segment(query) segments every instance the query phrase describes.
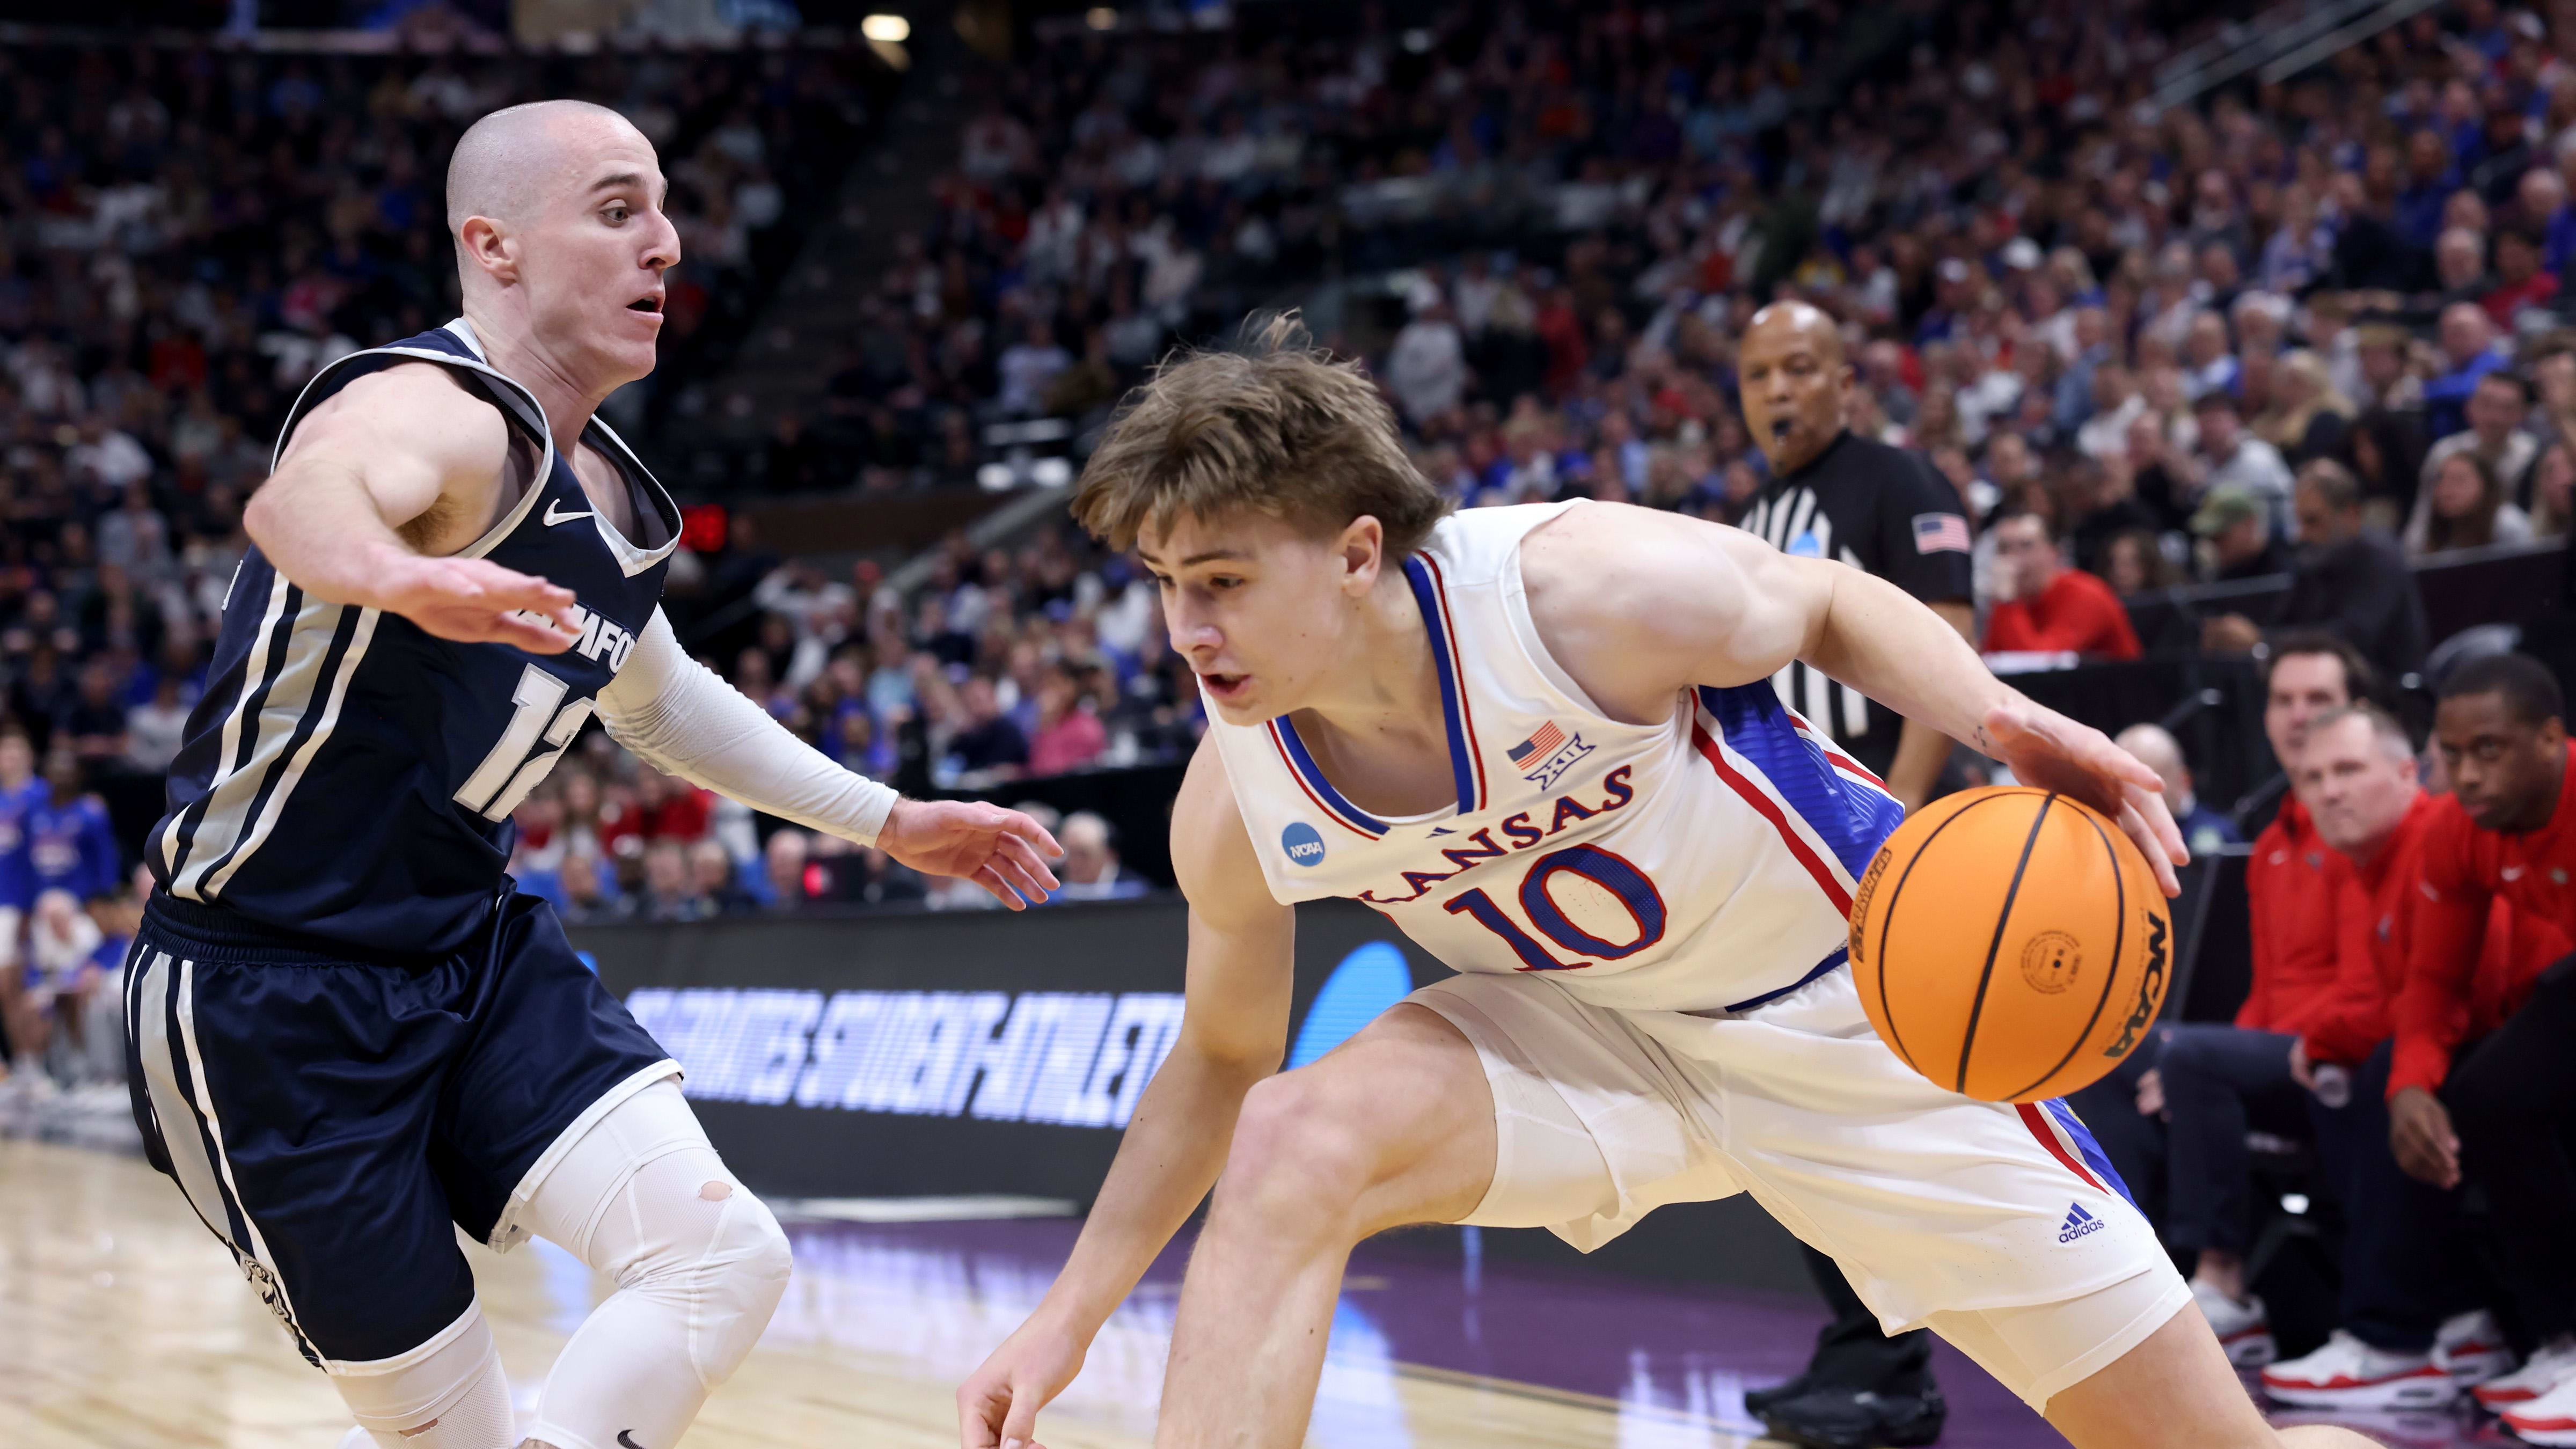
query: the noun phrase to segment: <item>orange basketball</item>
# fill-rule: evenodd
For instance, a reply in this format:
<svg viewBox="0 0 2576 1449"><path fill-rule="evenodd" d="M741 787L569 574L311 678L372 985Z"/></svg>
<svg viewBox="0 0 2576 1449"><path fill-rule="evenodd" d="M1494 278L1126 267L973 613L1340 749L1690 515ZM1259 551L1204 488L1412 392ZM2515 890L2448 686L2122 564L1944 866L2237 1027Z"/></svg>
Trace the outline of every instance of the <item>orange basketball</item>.
<svg viewBox="0 0 2576 1449"><path fill-rule="evenodd" d="M1943 798L1914 813L1887 840L1858 885L1850 925L1850 961L1865 1009L1882 1039L1913 1068L1938 1085L1984 1100L2027 1102L2063 1095L2100 1079L2143 1040L2163 1003L2174 946L2167 903L2144 856L2111 820L2071 798L2034 787L1977 789Z"/></svg>

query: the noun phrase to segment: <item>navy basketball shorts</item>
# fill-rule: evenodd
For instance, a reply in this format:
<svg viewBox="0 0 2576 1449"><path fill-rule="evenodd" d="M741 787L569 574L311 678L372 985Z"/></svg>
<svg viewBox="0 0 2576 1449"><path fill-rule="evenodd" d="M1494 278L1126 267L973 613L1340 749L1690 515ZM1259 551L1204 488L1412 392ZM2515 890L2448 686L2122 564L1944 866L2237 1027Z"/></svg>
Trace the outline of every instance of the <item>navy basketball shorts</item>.
<svg viewBox="0 0 2576 1449"><path fill-rule="evenodd" d="M472 1308L473 1279L455 1231L503 1250L526 1235L513 1221L557 1156L610 1107L679 1068L574 953L551 907L530 895L503 896L487 929L455 955L387 962L325 942L285 938L232 912L154 895L124 973L130 1079L135 1114L152 1164L175 1180L312 1364L329 1369L393 1359L438 1335Z"/></svg>

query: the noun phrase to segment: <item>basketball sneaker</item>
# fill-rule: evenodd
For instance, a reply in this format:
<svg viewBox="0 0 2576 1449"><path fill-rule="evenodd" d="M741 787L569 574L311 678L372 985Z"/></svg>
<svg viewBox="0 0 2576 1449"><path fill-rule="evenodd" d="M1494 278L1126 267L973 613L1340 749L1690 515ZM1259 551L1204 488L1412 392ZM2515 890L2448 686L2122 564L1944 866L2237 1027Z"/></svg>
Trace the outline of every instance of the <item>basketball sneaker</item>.
<svg viewBox="0 0 2576 1449"><path fill-rule="evenodd" d="M2480 1383L2471 1391L2482 1405L2499 1411L2508 1406L2535 1400L2576 1379L2576 1338L2562 1336L2537 1349L2521 1369Z"/></svg>
<svg viewBox="0 0 2576 1449"><path fill-rule="evenodd" d="M1772 1387L1744 1391L1743 1399L1747 1413L1758 1420L1771 1405L1804 1396L1822 1386L1811 1369Z"/></svg>
<svg viewBox="0 0 2576 1449"><path fill-rule="evenodd" d="M2500 1417L2513 1434L2530 1443L2549 1446L2576 1446L2576 1378L2569 1378L2548 1392L2504 1408Z"/></svg>
<svg viewBox="0 0 2576 1449"><path fill-rule="evenodd" d="M2194 1279L2190 1286L2193 1299L2215 1332L2232 1365L2239 1368L2257 1368L2275 1361L2278 1351L2263 1300L2253 1294L2242 1300L2233 1299L2209 1282Z"/></svg>
<svg viewBox="0 0 2576 1449"><path fill-rule="evenodd" d="M2514 1370L2517 1360L2493 1314L2483 1308L2449 1317L2439 1328L2433 1353L2434 1362L2463 1386L2482 1384Z"/></svg>
<svg viewBox="0 0 2576 1449"><path fill-rule="evenodd" d="M1946 1402L1936 1385L1925 1380L1916 1394L1887 1394L1825 1385L1797 1398L1767 1403L1758 1414L1769 1437L1800 1449L1915 1449L1938 1440L1946 1417Z"/></svg>
<svg viewBox="0 0 2576 1449"><path fill-rule="evenodd" d="M2378 1349L2338 1328L2323 1347L2299 1359L2274 1364L2260 1373L2265 1393L2280 1402L2318 1407L2390 1409L2433 1407L2451 1402L2461 1390L2459 1384L2433 1362L2430 1352L2406 1353Z"/></svg>

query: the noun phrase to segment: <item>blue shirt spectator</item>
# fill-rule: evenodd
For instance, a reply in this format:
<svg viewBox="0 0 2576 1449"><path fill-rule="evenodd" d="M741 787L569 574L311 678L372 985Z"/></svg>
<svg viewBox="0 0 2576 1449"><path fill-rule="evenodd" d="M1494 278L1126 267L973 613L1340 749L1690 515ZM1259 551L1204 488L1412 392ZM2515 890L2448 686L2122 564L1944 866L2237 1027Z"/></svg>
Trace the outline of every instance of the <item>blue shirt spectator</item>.
<svg viewBox="0 0 2576 1449"><path fill-rule="evenodd" d="M0 867L0 903L26 908L45 890L62 889L84 902L117 892L122 872L119 853L106 807L97 797L80 791L80 768L68 748L57 748L48 754L44 795L25 810L15 869Z"/></svg>

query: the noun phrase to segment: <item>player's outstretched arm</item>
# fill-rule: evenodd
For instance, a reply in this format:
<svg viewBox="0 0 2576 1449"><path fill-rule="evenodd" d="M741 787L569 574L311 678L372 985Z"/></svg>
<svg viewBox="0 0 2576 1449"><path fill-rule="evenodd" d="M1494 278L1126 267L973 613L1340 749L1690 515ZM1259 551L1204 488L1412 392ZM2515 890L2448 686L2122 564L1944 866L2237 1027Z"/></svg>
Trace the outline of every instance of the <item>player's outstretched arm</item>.
<svg viewBox="0 0 2576 1449"><path fill-rule="evenodd" d="M2084 800L2118 821L2140 846L2169 896L2179 890L2172 868L2189 860L2155 774L2096 730L2042 707L1998 680L1950 623L1894 585L1832 560L1791 558L1741 530L1625 505L1595 504L1570 510L1533 533L1523 548L1523 570L1534 620L1555 655L1606 709L1640 721L1666 717L1674 692L1695 685L1734 686L1769 678L1795 658L2010 766L2020 780Z"/></svg>
<svg viewBox="0 0 2576 1449"><path fill-rule="evenodd" d="M804 826L880 848L914 870L972 880L1011 910L1044 901L1059 884L1045 862L1062 854L1053 836L1026 814L979 802L902 800L892 789L847 770L798 738L758 705L683 651L664 613L658 607L615 676L596 698L598 716L613 738L656 768Z"/></svg>
<svg viewBox="0 0 2576 1449"><path fill-rule="evenodd" d="M408 363L356 379L313 409L298 425L276 470L248 501L244 528L273 568L317 598L398 613L437 637L467 642L503 642L536 652L562 652L580 637L570 622L572 591L482 560L439 556L441 539L480 535L499 495L511 440L498 410L471 397L436 364Z"/></svg>
<svg viewBox="0 0 2576 1449"><path fill-rule="evenodd" d="M1292 981L1293 911L1270 897L1213 745L1201 744L1174 809L1171 857L1190 904L1185 1017L1176 1043L1146 1088L1068 1264L1032 1315L957 1391L963 1449L994 1449L1011 1442L1036 1445L1036 1416L1074 1377L1096 1332L1218 1179L1244 1098L1253 1085L1277 1070L1285 1052Z"/></svg>

